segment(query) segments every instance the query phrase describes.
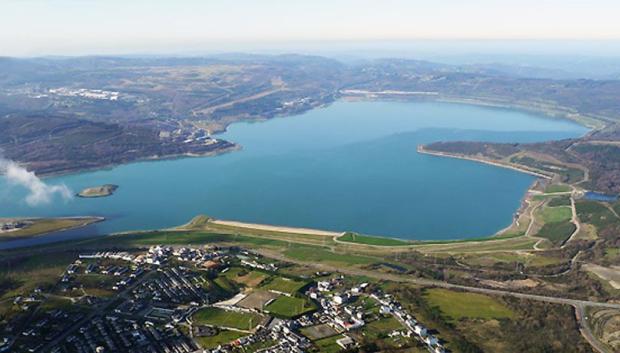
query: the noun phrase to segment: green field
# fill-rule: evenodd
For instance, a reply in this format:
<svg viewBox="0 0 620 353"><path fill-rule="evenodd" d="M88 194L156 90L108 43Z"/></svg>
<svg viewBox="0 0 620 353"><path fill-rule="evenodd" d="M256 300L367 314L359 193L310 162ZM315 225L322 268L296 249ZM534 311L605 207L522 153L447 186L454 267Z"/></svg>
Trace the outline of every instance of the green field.
<svg viewBox="0 0 620 353"><path fill-rule="evenodd" d="M378 261L377 259L365 256L346 254L348 253L334 253L327 249L323 248L307 246L296 246L289 249L284 252L286 256L296 260L312 262L325 262L338 265L359 265L370 264Z"/></svg>
<svg viewBox="0 0 620 353"><path fill-rule="evenodd" d="M403 325L397 320L391 315L387 317L382 317L379 319L368 323L363 329L364 335L371 339L375 340L395 330L402 329Z"/></svg>
<svg viewBox="0 0 620 353"><path fill-rule="evenodd" d="M261 315L255 313L251 313L232 311L211 307L201 309L195 313L192 318L195 325L210 325L220 327L226 327L249 331L255 328L258 324L262 322L263 318Z"/></svg>
<svg viewBox="0 0 620 353"><path fill-rule="evenodd" d="M437 306L446 317L451 321L457 321L464 318L497 319L508 318L512 318L516 315L510 309L500 302L492 297L477 293L461 292L437 288L426 290L424 296L425 300L432 306Z"/></svg>
<svg viewBox="0 0 620 353"><path fill-rule="evenodd" d="M344 335L335 335L337 336L330 337L315 341L314 344L319 348L320 352L325 353L334 353L339 352L343 349L335 342L338 340L344 337L342 336Z"/></svg>
<svg viewBox="0 0 620 353"><path fill-rule="evenodd" d="M548 239L555 245L560 245L570 237L576 229L576 226L572 222L568 221L557 222L547 223L539 230L536 236Z"/></svg>
<svg viewBox="0 0 620 353"><path fill-rule="evenodd" d="M562 195L560 196L552 197L548 204L549 207L570 206L571 204L571 200L570 196L566 195Z"/></svg>
<svg viewBox="0 0 620 353"><path fill-rule="evenodd" d="M97 218L51 218L49 219L35 219L30 221L33 223L22 229L5 233L0 233L0 241L6 240L10 240L22 237L30 237L49 233L61 230L82 227L97 221Z"/></svg>
<svg viewBox="0 0 620 353"><path fill-rule="evenodd" d="M601 203L595 201L579 200L576 204L576 208L579 219L583 222L588 223L593 225L599 229L602 229L611 224L620 221L606 206Z"/></svg>
<svg viewBox="0 0 620 353"><path fill-rule="evenodd" d="M619 257L620 257L620 248L607 248L605 251L605 258L609 260L613 260Z"/></svg>
<svg viewBox="0 0 620 353"><path fill-rule="evenodd" d="M249 335L246 333L242 333L242 332L222 330L217 335L208 337L195 337L195 339L200 346L204 349L215 348L220 345L222 345L233 341L237 339Z"/></svg>
<svg viewBox="0 0 620 353"><path fill-rule="evenodd" d="M271 239L240 235L236 235L207 232L167 231L155 231L152 232L117 235L104 237L88 241L89 245L95 245L103 247L110 247L115 246L128 247L144 245L156 245L160 244L173 245L199 245L209 243L228 243L233 242L251 246L270 247L274 248L285 247L288 243L283 241Z"/></svg>
<svg viewBox="0 0 620 353"><path fill-rule="evenodd" d="M570 186L566 185L558 184L552 184L554 185L550 185L545 188L545 193L552 193L567 192L571 191L571 190Z"/></svg>
<svg viewBox="0 0 620 353"><path fill-rule="evenodd" d="M545 223L549 223L560 222L572 219L572 212L570 207L547 207L539 211L537 215L540 220Z"/></svg>
<svg viewBox="0 0 620 353"><path fill-rule="evenodd" d="M391 238L370 236L361 235L354 233L350 232L338 238L339 241L354 243L359 244L381 246L402 246L411 245L411 243L406 241Z"/></svg>
<svg viewBox="0 0 620 353"><path fill-rule="evenodd" d="M236 267L232 267L222 275L227 279L237 284L252 288L256 287L263 281L269 277L267 273L255 270L247 270L243 268Z"/></svg>
<svg viewBox="0 0 620 353"><path fill-rule="evenodd" d="M37 288L48 288L56 284L60 276L65 270L67 266L75 260L76 253L72 251L55 252L53 256L29 256L23 259L17 264L15 264L8 260L5 262L3 256L0 254L0 300L25 294L30 292Z"/></svg>
<svg viewBox="0 0 620 353"><path fill-rule="evenodd" d="M514 265L516 262L525 264L529 267L544 266L561 263L563 259L549 255L541 255L534 253L499 252L493 252L491 253L476 253L464 256L462 261L470 265L491 267L497 264Z"/></svg>
<svg viewBox="0 0 620 353"><path fill-rule="evenodd" d="M274 301L265 307L264 309L275 316L287 318L293 318L306 313L316 310L316 305L308 299L304 298L296 297L280 296Z"/></svg>
<svg viewBox="0 0 620 353"><path fill-rule="evenodd" d="M274 277L264 282L261 288L265 290L271 290L292 295L296 293L304 287L310 282L306 281L303 281L285 277Z"/></svg>

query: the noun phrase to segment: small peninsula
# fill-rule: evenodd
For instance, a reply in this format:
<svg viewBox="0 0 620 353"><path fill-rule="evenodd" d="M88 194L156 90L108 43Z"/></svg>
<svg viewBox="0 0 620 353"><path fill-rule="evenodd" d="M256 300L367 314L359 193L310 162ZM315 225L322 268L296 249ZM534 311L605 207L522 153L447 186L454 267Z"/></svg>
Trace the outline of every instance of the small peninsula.
<svg viewBox="0 0 620 353"><path fill-rule="evenodd" d="M107 197L112 195L118 189L118 185L110 184L103 185L94 187L86 188L79 192L76 196L84 198L90 198Z"/></svg>

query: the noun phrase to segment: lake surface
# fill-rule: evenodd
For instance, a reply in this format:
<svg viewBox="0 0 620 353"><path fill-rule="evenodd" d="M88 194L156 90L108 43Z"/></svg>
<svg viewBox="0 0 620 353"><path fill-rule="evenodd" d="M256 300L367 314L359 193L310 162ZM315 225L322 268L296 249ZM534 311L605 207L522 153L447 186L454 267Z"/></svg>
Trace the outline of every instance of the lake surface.
<svg viewBox="0 0 620 353"><path fill-rule="evenodd" d="M589 191L585 193L584 198L587 200L599 201L604 202L616 202L618 199L618 195L613 195L600 193Z"/></svg>
<svg viewBox="0 0 620 353"><path fill-rule="evenodd" d="M517 111L444 103L360 102L338 102L328 107L314 110L298 116L273 119L266 122L234 124L220 137L241 144L244 150L215 157L196 158L134 163L109 169L46 179L48 184L65 184L74 191L102 184L116 184L121 187L109 198L56 200L51 204L32 207L25 202L26 191L0 178L0 216L54 216L95 215L107 217L107 221L87 228L48 237L0 243L0 248L111 232L168 227L184 223L200 213L223 219L341 231L350 230L368 234L414 239L451 239L490 235L509 225L524 193L534 180L532 176L509 170L467 161L417 154L416 145L443 140L474 140L516 142L530 142L579 136L586 132L585 128L570 122L545 118Z"/></svg>

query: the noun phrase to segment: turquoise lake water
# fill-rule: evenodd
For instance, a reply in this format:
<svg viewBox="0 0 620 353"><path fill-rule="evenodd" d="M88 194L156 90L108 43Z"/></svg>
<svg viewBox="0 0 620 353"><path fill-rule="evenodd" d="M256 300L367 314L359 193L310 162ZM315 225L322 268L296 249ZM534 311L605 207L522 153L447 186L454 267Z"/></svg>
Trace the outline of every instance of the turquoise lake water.
<svg viewBox="0 0 620 353"><path fill-rule="evenodd" d="M1 243L0 248L121 231L168 227L184 223L199 213L222 219L342 231L350 230L368 234L414 239L452 239L490 235L509 224L525 192L534 180L532 176L509 170L467 161L416 154L417 144L443 140L468 140L529 142L581 136L587 129L570 122L545 118L517 111L444 103L360 102L338 102L328 107L314 110L301 115L255 123L236 123L219 137L241 144L244 150L215 157L194 158L134 163L109 169L46 179L47 184L65 184L74 191L102 184L116 184L121 186L111 198L56 200L52 204L31 207L24 201L26 191L0 178L0 216L53 216L98 215L106 217L107 221L87 228L46 237Z"/></svg>

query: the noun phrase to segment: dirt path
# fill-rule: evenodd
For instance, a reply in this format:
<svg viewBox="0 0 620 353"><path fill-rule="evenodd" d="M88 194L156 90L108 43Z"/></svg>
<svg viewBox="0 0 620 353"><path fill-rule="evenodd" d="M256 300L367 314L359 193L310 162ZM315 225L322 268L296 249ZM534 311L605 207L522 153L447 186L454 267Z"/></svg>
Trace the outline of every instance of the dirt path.
<svg viewBox="0 0 620 353"><path fill-rule="evenodd" d="M337 272L349 275L360 276L365 276L381 280L386 280L403 283L410 283L419 285L440 287L448 289L457 289L490 295L509 296L523 299L539 301L557 304L570 305L574 307L581 334L589 342L593 349L600 353L610 353L596 338L592 333L585 319L585 308L589 306L613 308L616 309L620 308L620 304L588 301L515 292L505 290L491 289L460 285L447 282L411 277L411 276L382 273L354 268L348 267L336 267L320 263L303 261L291 259L279 253L268 250L258 250L264 256L287 262L315 268L321 271Z"/></svg>
<svg viewBox="0 0 620 353"><path fill-rule="evenodd" d="M254 95L237 99L229 102L223 103L217 105L204 108L195 112L207 115L212 113L219 109L230 107L236 104L241 103L247 102L259 99L278 92L284 90L284 88L277 88L268 90L254 94Z"/></svg>
<svg viewBox="0 0 620 353"><path fill-rule="evenodd" d="M576 226L575 230L570 236L564 243L561 247L562 248L563 248L568 245L581 230L581 224L578 218L576 208L574 195L577 192L575 187L571 186L573 190L573 191L570 198L571 204L571 209L572 215L571 222Z"/></svg>
<svg viewBox="0 0 620 353"><path fill-rule="evenodd" d="M575 314L577 321L579 325L579 329L583 337L587 340L594 350L600 353L614 353L606 348L596 337L592 332L590 326L588 322L588 318L585 312L585 306L581 305L575 305Z"/></svg>
<svg viewBox="0 0 620 353"><path fill-rule="evenodd" d="M508 291L504 290L492 289L462 285L442 281L413 277L409 275L400 275L360 269L352 267L338 267L322 263L297 260L289 258L276 251L261 249L256 251L266 257L282 261L315 268L322 271L335 272L357 276L365 276L381 280L387 280L395 282L416 284L420 285L440 287L450 289L458 289L467 291L493 295L510 296L525 299L576 306L578 305L620 309L620 303L615 303L599 302L547 296Z"/></svg>
<svg viewBox="0 0 620 353"><path fill-rule="evenodd" d="M605 207L609 209L609 211L615 215L618 219L620 219L620 215L616 212L616 210L607 203L602 203Z"/></svg>
<svg viewBox="0 0 620 353"><path fill-rule="evenodd" d="M327 236L336 237L342 236L344 233L305 228L297 228L291 227L270 225L260 224L246 223L234 221L213 220L209 222L218 225L230 226L239 228L259 230L279 232L283 233L287 233L309 235Z"/></svg>

